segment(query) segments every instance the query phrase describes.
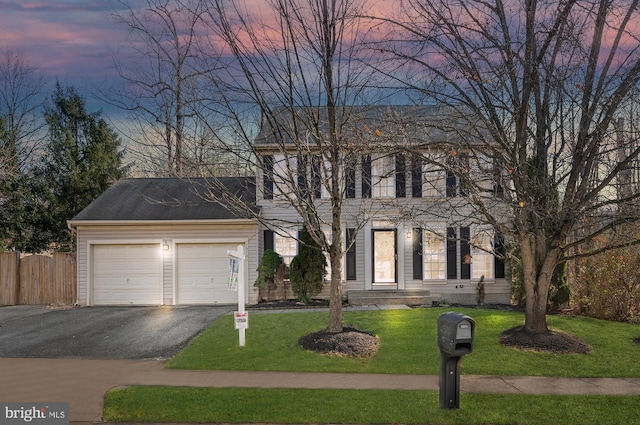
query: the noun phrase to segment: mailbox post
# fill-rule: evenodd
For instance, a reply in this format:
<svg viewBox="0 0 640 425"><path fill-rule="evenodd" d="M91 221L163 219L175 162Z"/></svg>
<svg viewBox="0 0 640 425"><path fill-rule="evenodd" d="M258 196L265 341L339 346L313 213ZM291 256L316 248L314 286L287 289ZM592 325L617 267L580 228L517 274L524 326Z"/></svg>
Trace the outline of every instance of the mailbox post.
<svg viewBox="0 0 640 425"><path fill-rule="evenodd" d="M462 356L472 352L475 323L473 319L460 313L454 312L448 312L440 315L438 319L438 344L440 351L441 364L439 381L440 391L440 409L450 409L459 408L460 390L460 360Z"/></svg>

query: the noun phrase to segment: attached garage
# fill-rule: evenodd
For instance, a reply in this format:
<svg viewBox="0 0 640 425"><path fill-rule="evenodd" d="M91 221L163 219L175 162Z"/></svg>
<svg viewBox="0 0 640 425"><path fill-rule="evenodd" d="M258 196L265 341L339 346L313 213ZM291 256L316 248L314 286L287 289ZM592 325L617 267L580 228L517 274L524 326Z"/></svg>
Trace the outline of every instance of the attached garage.
<svg viewBox="0 0 640 425"><path fill-rule="evenodd" d="M162 267L160 246L156 244L96 244L91 246L91 259L92 263L91 272L91 305L154 305L162 304Z"/></svg>
<svg viewBox="0 0 640 425"><path fill-rule="evenodd" d="M148 179L123 179L117 182L69 222L77 237L78 296L77 303L81 305L150 305L237 304L238 292L229 290L229 251L243 245L246 257L242 274L245 291L245 302L257 303L258 291L252 284L256 277L258 242L258 226L252 216L230 210L216 200L224 197L209 180L197 179L152 178ZM254 180L250 178L225 178L220 182L238 196L247 198L250 204L255 198Z"/></svg>
<svg viewBox="0 0 640 425"><path fill-rule="evenodd" d="M214 243L181 243L176 245L176 263L177 291L176 303L181 305L198 304L230 304L237 303L237 292L229 290L228 278L229 260L228 251L237 249L237 244Z"/></svg>

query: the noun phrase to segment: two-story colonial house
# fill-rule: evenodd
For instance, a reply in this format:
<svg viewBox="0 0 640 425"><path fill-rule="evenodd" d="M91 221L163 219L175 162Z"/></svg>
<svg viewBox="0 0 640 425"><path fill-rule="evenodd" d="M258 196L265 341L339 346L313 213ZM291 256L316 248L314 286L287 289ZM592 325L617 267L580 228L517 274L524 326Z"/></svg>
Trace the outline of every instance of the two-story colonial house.
<svg viewBox="0 0 640 425"><path fill-rule="evenodd" d="M336 142L322 135L322 117L318 118L320 132L292 123L289 110L277 125L264 125L254 147L261 159L257 179L257 202L264 218L262 249L274 249L288 264L297 252L297 233L303 224L298 209L291 207L297 202L312 203L325 233L329 236L332 210L331 175L338 168L341 200L341 222L344 253L343 264L343 292L350 301L363 297L381 302L386 298L420 300L420 294L429 294L432 299L474 304L477 300L477 283L484 283L484 303L509 303L511 286L505 276L505 264L501 255L503 240L483 219L467 198L471 196L482 196L488 207L496 207L490 198L502 191L490 153L484 154L479 147L469 152L470 136L462 134L466 121L455 119L451 109L442 107L378 106L344 108L337 117L340 139ZM333 142L339 146L342 158L333 159L327 154ZM455 140L456 135L465 138L464 143Z"/></svg>
<svg viewBox="0 0 640 425"><path fill-rule="evenodd" d="M302 126L284 117L276 123L265 122L253 146L258 165L255 178L221 178L213 189L207 179L121 179L68 223L77 234L78 266L78 305L130 305L231 304L237 300L228 283L228 252L242 245L246 256L243 273L247 303L257 303L256 270L265 249L274 249L288 265L299 250L297 236L302 227L301 206L308 207L317 217L317 223L330 239L336 192L340 203L343 295L352 303L394 303L427 304L432 300L476 304L478 282L483 281L485 303L509 303L511 285L505 277L504 261L493 253L500 252L503 242L468 199L486 199L485 208L495 208L492 198L503 191L490 155L481 154L482 149L469 149L466 124L442 107L379 106L345 108L340 115L339 134L327 138L323 112L301 117ZM231 199L241 199L249 208L232 208Z"/></svg>

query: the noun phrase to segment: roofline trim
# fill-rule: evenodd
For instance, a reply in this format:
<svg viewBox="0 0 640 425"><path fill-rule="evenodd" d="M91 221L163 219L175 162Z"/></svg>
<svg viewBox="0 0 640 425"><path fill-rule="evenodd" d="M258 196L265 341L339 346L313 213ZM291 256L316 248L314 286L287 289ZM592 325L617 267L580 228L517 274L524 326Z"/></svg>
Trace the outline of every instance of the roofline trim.
<svg viewBox="0 0 640 425"><path fill-rule="evenodd" d="M123 226L146 225L180 224L253 224L258 225L257 221L253 219L186 219L178 220L172 219L174 220L74 220L68 220L67 223L69 228L76 228L80 226Z"/></svg>

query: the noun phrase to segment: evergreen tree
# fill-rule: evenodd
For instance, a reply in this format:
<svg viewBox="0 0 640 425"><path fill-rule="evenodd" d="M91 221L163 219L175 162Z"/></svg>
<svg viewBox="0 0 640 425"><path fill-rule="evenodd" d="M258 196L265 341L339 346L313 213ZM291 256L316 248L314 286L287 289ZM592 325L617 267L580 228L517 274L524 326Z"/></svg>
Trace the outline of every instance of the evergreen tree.
<svg viewBox="0 0 640 425"><path fill-rule="evenodd" d="M71 219L124 174L125 170L122 164L122 153L118 136L100 116L100 113L87 113L84 99L77 93L74 87L62 87L58 81L51 99L52 105L45 108L45 118L48 128L48 139L42 164L35 172L34 190L37 194L38 202L33 207L41 221L34 223L35 233L46 236L31 241L30 250L47 249L52 242L57 250L74 250L74 239L67 227L67 220Z"/></svg>
<svg viewBox="0 0 640 425"><path fill-rule="evenodd" d="M300 236L299 252L293 259L290 266L290 279L293 292L299 300L306 302L319 293L323 288L327 262L324 254L318 245L305 228L302 229Z"/></svg>

